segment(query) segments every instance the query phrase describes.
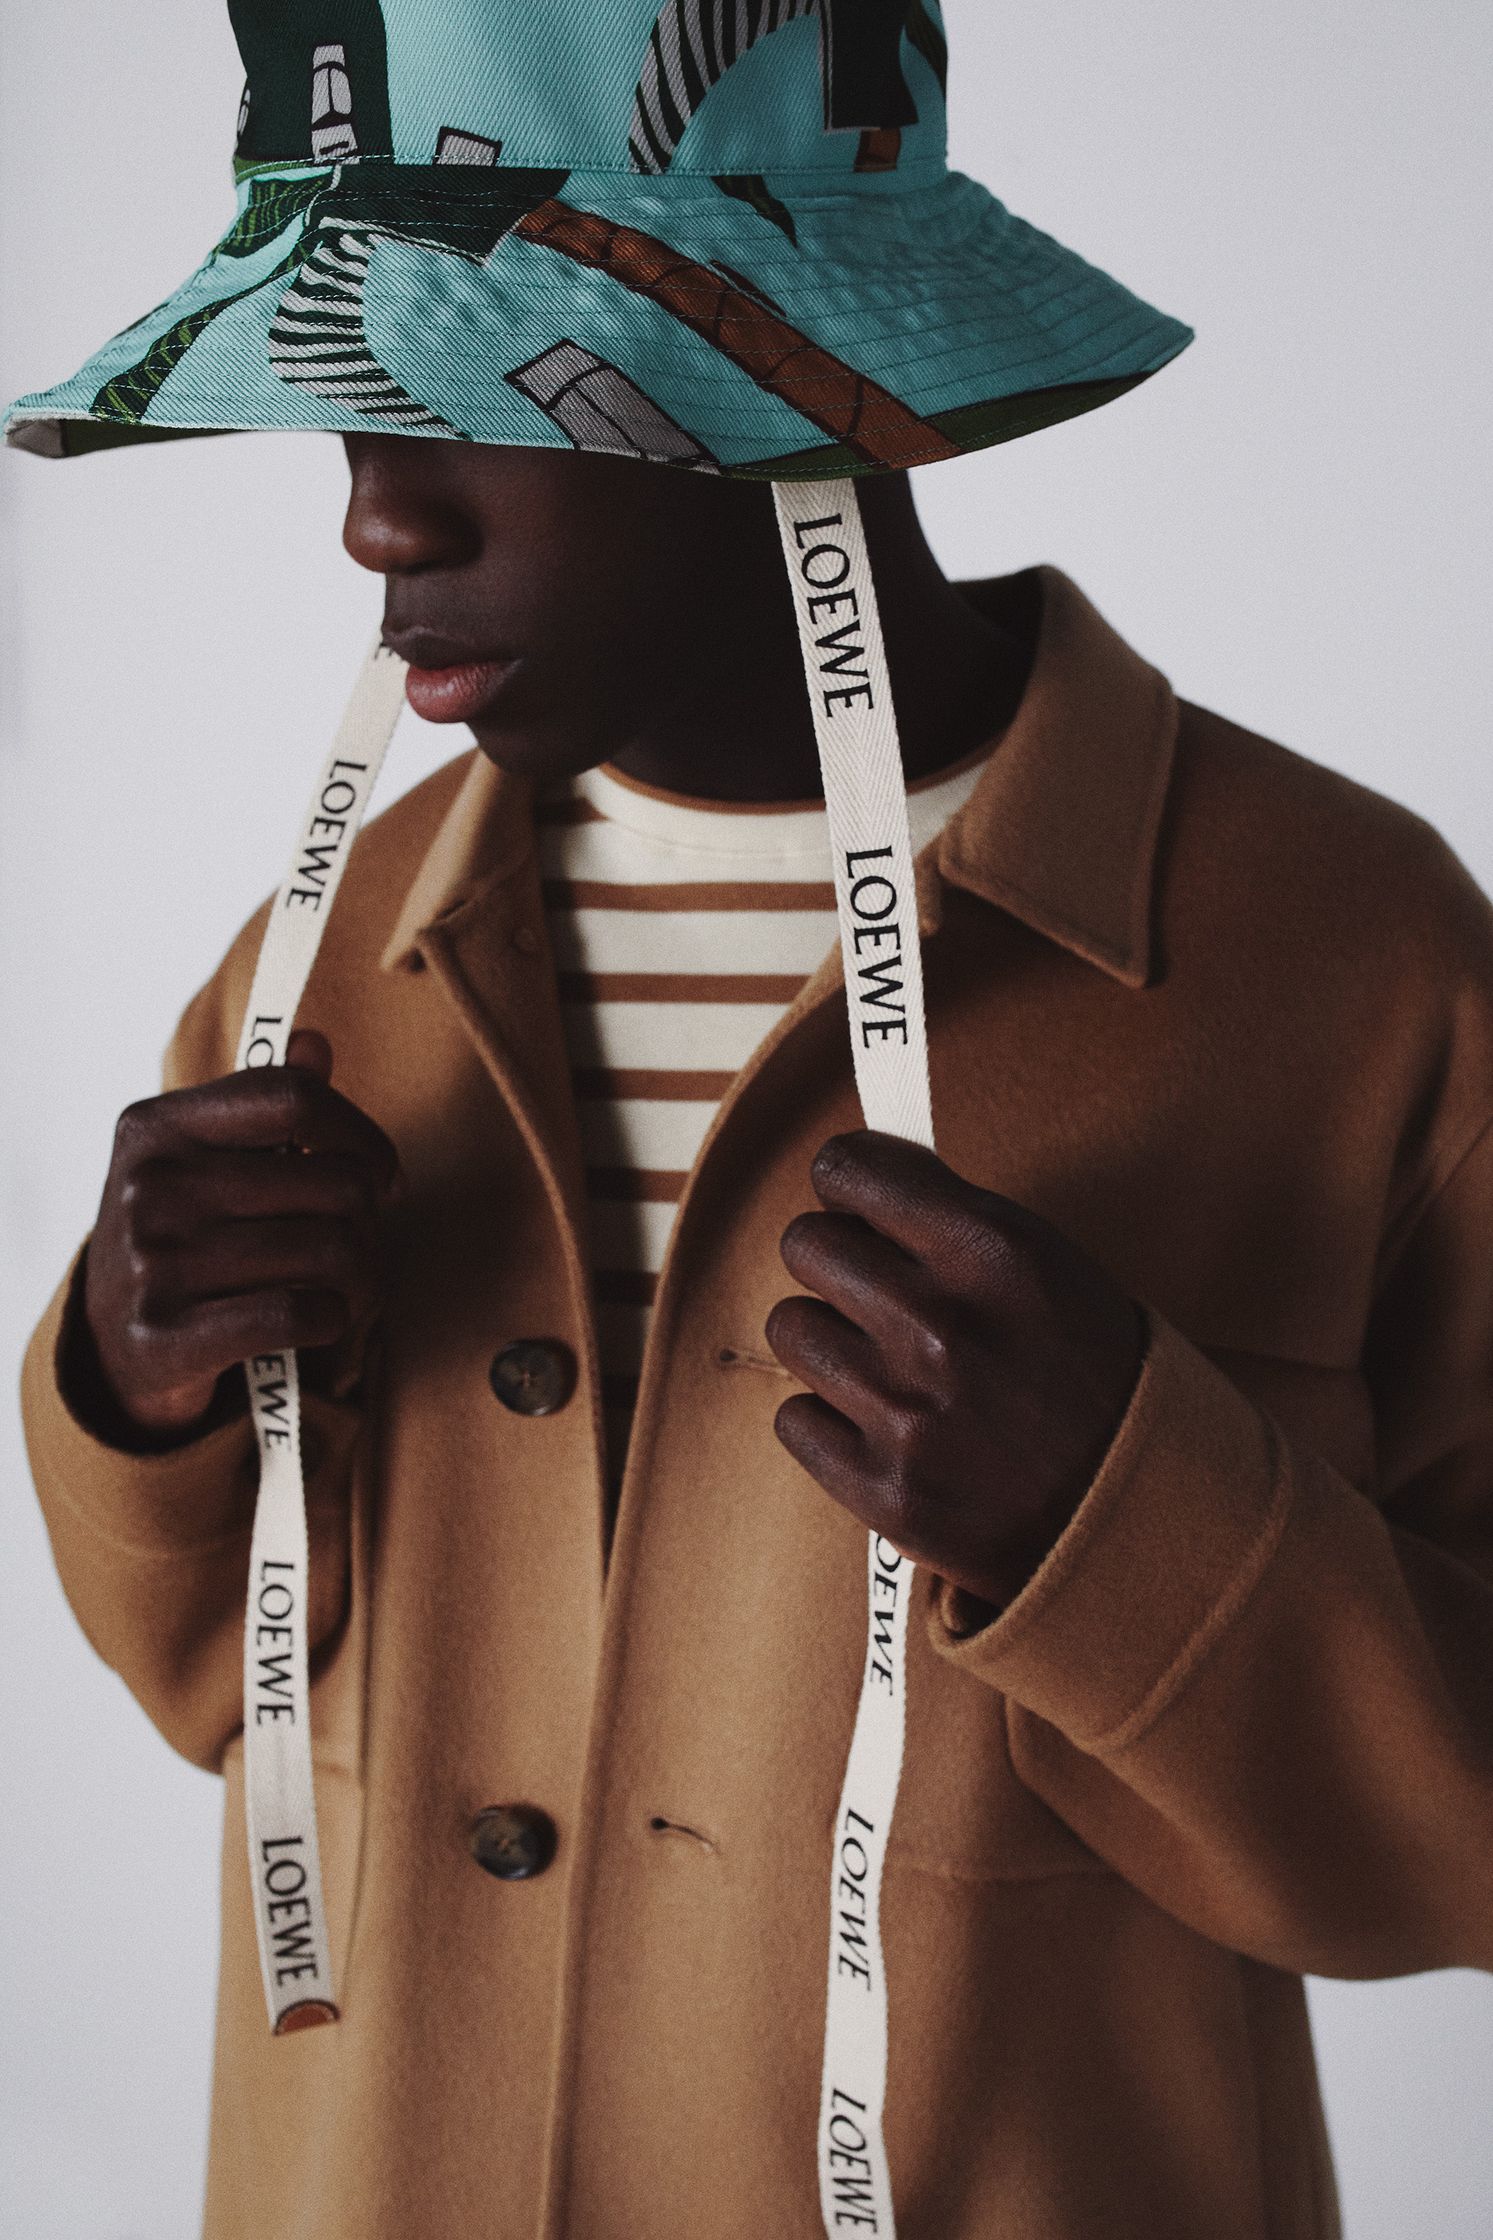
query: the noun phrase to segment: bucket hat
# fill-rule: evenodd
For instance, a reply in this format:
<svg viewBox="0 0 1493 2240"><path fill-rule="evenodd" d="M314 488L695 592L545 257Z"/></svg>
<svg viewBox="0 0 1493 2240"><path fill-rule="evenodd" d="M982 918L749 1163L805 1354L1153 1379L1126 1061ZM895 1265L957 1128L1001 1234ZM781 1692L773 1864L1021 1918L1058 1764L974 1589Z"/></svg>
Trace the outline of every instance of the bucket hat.
<svg viewBox="0 0 1493 2240"><path fill-rule="evenodd" d="M238 116L235 219L190 279L58 386L22 397L9 411L9 442L56 455L154 437L227 429L362 429L629 453L666 464L782 479L906 467L986 446L1106 402L1166 363L1191 335L946 165L946 40L934 0L608 0L229 0L247 82Z"/></svg>
<svg viewBox="0 0 1493 2240"><path fill-rule="evenodd" d="M823 777L856 1086L866 1124L934 1145L915 888L901 753L854 477L932 462L1003 441L1112 400L1174 357L1191 335L946 166L944 30L933 0L449 0L228 0L248 79L238 116L235 219L197 271L164 303L100 349L70 381L19 399L7 416L8 442L49 456L225 430L386 431L412 437L575 449L772 482ZM317 1840L307 1636L308 1554L295 1355L245 1364L261 1460L245 1630L245 1817L266 2007L277 2035L337 2020ZM882 1870L902 1762L910 1558L874 1536L867 1545L866 1658L832 1847L803 1866L826 1884L826 2016L817 2155L823 2225L896 2236L892 2181L881 2135L890 2027L878 1921ZM272 905L240 1035L238 1065L283 1064L299 1000L403 699L404 664L380 644L365 662Z"/></svg>

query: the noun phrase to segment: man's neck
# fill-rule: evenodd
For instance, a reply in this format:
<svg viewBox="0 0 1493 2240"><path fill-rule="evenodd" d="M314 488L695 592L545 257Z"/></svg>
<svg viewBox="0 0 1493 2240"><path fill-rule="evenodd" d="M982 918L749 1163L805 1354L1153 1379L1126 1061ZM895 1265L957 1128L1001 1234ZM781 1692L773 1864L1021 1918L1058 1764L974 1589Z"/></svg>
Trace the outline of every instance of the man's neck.
<svg viewBox="0 0 1493 2240"><path fill-rule="evenodd" d="M820 799L822 786L788 584L774 533L747 569L736 568L731 626L718 648L707 704L697 705L688 689L671 692L667 679L645 725L610 757L611 766L647 784L709 800L770 802ZM1008 628L984 616L945 578L924 537L905 475L867 478L859 489L908 779L919 779L953 763L1005 730L1023 696L1032 649Z"/></svg>

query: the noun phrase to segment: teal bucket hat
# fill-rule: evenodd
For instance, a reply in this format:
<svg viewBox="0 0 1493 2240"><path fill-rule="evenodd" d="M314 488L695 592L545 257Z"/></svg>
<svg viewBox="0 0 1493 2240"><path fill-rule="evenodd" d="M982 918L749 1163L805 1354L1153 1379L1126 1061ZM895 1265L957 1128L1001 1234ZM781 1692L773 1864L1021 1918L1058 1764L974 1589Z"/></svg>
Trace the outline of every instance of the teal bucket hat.
<svg viewBox="0 0 1493 2240"><path fill-rule="evenodd" d="M56 457L141 440L225 430L387 431L523 446L577 447L725 474L789 481L907 467L979 449L1084 411L1124 392L1178 354L1192 334L1020 218L946 161L946 43L935 0L602 0L229 0L247 83L238 117L236 217L202 264L163 304L103 346L70 380L16 401L5 423L10 444Z"/></svg>

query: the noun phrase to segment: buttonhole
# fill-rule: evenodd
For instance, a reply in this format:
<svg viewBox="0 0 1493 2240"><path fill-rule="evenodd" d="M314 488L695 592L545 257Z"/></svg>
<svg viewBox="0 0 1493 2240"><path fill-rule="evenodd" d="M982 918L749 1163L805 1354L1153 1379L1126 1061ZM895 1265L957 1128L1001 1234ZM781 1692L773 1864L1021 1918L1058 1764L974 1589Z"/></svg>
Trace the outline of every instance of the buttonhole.
<svg viewBox="0 0 1493 2240"><path fill-rule="evenodd" d="M766 1370L793 1382L792 1373L774 1357L751 1349L727 1344L719 1347L716 1359L721 1367L741 1366Z"/></svg>
<svg viewBox="0 0 1493 2240"><path fill-rule="evenodd" d="M649 1818L648 1826L655 1834L684 1836L712 1853L717 1849L714 1841L699 1831L685 1824L675 1822L662 1815L655 1814Z"/></svg>

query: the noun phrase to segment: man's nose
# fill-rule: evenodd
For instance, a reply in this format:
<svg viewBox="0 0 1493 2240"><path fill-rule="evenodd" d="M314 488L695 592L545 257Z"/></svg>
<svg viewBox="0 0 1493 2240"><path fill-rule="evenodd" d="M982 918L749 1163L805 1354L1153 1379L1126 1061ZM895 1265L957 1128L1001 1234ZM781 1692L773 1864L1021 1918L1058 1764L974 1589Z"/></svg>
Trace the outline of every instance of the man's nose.
<svg viewBox="0 0 1493 2240"><path fill-rule="evenodd" d="M343 531L343 546L357 563L384 576L460 566L474 558L480 548L480 529L447 487L441 461L430 454L439 448L433 440L391 435L349 434L344 439L352 480Z"/></svg>

